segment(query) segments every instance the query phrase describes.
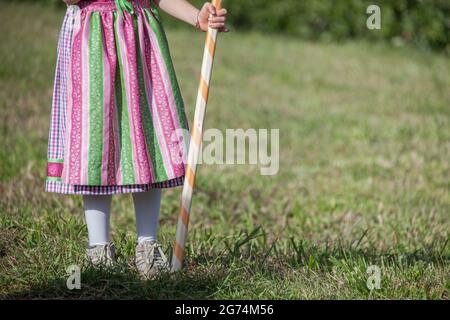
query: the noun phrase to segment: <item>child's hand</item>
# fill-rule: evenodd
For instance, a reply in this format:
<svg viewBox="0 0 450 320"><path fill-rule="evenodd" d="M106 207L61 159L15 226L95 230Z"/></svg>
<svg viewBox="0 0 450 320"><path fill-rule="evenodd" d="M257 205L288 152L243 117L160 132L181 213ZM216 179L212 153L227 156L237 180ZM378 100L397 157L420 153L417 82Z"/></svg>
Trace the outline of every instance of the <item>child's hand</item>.
<svg viewBox="0 0 450 320"><path fill-rule="evenodd" d="M217 11L212 3L207 2L203 6L198 15L198 26L202 31L207 31L209 26L214 29L218 29L219 32L228 32L229 30L225 25L226 20L227 10L223 8Z"/></svg>

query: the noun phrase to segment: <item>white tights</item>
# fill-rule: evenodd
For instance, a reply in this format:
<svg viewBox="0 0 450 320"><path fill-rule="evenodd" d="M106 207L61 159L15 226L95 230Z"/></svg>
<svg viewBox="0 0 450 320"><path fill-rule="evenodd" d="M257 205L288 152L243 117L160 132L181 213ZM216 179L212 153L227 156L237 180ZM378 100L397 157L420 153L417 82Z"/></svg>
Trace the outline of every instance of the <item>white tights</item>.
<svg viewBox="0 0 450 320"><path fill-rule="evenodd" d="M109 224L112 195L90 195L88 196L83 196L86 222L88 230L89 242L90 246L107 244L110 240L109 231ZM137 234L138 238L138 242L157 239L157 232L161 198L161 189L153 189L147 192L133 193L133 200L135 209Z"/></svg>

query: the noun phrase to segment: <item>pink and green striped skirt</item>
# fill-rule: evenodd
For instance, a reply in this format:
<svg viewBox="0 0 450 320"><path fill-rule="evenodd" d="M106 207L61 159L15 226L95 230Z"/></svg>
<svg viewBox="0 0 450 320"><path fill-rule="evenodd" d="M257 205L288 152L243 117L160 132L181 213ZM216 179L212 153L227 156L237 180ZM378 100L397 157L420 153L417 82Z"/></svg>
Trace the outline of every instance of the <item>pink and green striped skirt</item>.
<svg viewBox="0 0 450 320"><path fill-rule="evenodd" d="M186 148L181 132L188 128L183 102L170 56L168 44L155 6L150 2L143 0L128 1L135 7L132 11L119 12L114 0L82 1L76 6L69 6L60 34L49 137L46 191L70 194L111 194L147 191L152 188L174 187L183 184L185 171L182 154Z"/></svg>

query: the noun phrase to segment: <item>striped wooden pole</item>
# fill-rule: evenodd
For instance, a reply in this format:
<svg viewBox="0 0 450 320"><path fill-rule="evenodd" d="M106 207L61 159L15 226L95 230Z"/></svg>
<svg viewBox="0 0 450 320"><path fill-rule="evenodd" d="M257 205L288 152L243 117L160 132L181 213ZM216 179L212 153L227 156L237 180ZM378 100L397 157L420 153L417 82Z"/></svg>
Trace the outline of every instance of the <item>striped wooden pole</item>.
<svg viewBox="0 0 450 320"><path fill-rule="evenodd" d="M185 251L185 243L187 235L191 207L195 181L195 176L199 157L201 150L201 146L203 130L203 124L208 100L209 88L215 54L217 34L217 29L209 28L206 35L206 40L202 65L200 82L198 92L196 105L193 125L191 131L191 136L186 167L186 171L181 200L181 205L176 234L176 239L174 244L172 260L172 271L179 271L182 267ZM217 11L221 9L221 0L213 0L212 2Z"/></svg>

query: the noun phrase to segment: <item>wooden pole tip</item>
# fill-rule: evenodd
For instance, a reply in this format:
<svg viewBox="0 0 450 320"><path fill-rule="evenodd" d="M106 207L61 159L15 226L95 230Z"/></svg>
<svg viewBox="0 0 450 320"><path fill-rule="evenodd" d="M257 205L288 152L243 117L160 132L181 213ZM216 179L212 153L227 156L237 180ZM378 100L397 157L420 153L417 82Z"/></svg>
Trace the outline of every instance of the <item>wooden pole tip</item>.
<svg viewBox="0 0 450 320"><path fill-rule="evenodd" d="M213 0L212 3L216 9L216 10L220 10L222 7L222 1L220 0Z"/></svg>

